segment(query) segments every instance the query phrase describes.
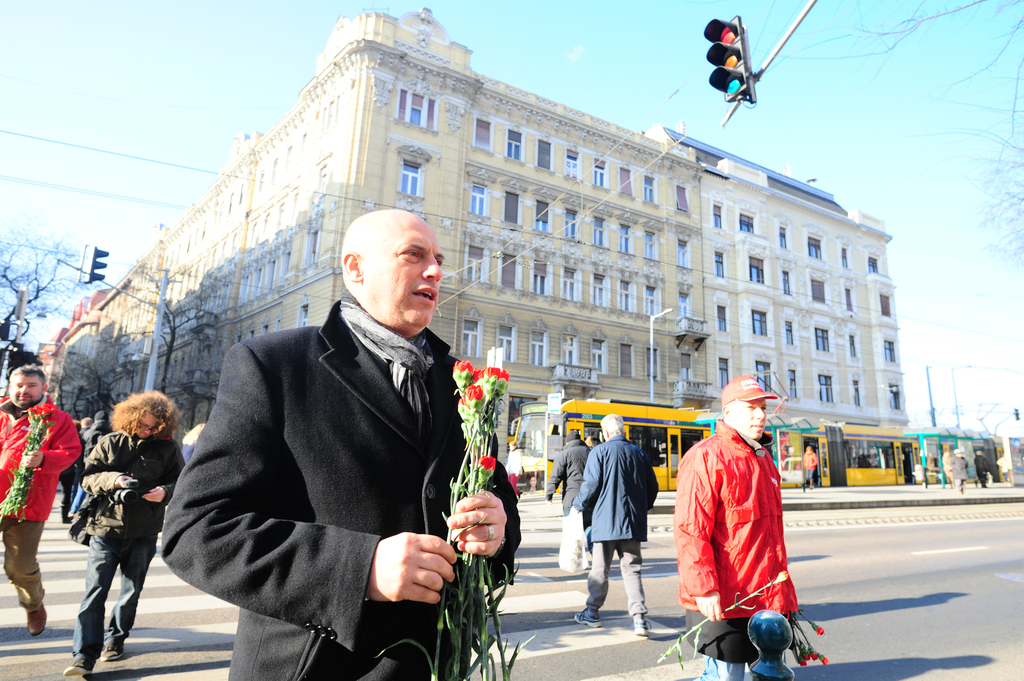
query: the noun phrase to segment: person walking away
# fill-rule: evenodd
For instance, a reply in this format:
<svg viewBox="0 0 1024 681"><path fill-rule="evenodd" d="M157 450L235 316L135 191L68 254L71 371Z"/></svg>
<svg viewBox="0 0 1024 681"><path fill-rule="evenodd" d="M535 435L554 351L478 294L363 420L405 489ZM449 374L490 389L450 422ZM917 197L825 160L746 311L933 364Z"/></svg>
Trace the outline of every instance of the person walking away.
<svg viewBox="0 0 1024 681"><path fill-rule="evenodd" d="M590 627L601 627L599 612L607 597L610 561L616 552L619 556L621 573L628 601L628 612L633 617L632 630L636 636L648 637L650 627L645 617L647 611L641 576L642 559L641 542L647 541L647 513L654 505L658 492L657 479L647 453L625 440L623 417L611 413L602 419L601 428L605 441L592 450L586 464L582 487L572 502L572 507L581 512L592 511L593 566L587 580L588 590L587 607L575 615L575 621Z"/></svg>
<svg viewBox="0 0 1024 681"><path fill-rule="evenodd" d="M72 464L80 452L79 440L71 416L57 409L52 416L52 424L38 452L28 457L23 456L29 427L28 409L39 404L53 404L46 394L48 388L44 371L37 365L25 365L15 369L9 377L8 395L0 405L0 500L6 499L16 472L23 464L36 469L22 513L0 517L0 532L4 546L4 571L17 592L19 605L26 610L28 632L35 637L44 632L47 616L43 603L44 593L37 553L45 522L52 509L60 473Z"/></svg>
<svg viewBox="0 0 1024 681"><path fill-rule="evenodd" d="M951 463L952 469L952 477L955 482L957 491L961 494L965 494L965 485L969 476L968 469L968 464L962 449L956 449Z"/></svg>
<svg viewBox="0 0 1024 681"><path fill-rule="evenodd" d="M693 446L683 459L678 472L673 528L677 551L679 578L679 602L686 610L689 629L708 617L694 645L705 661L701 681L741 681L745 667L758 659L758 653L746 633L751 613L768 608L786 615L799 609L792 578L774 586L745 602L743 608L728 608L776 579L788 566L783 527L780 474L768 450L773 440L764 430L767 417L766 400L779 398L764 391L754 377L747 375L734 378L722 391L722 419L716 423L714 435Z"/></svg>
<svg viewBox="0 0 1024 681"><path fill-rule="evenodd" d="M112 426L115 431L101 438L87 458L83 478L83 488L100 500L85 529L90 538L84 595L75 624L71 665L64 672L64 677L89 675L98 659L105 662L121 659L124 655L124 644L134 624L137 608L149 566L156 552L157 536L163 527L165 507L173 495L176 481L184 465L179 448L173 437L180 415L174 403L159 391L133 394L115 406ZM121 592L104 631L104 604L117 569L121 571Z"/></svg>
<svg viewBox="0 0 1024 681"><path fill-rule="evenodd" d="M182 443L182 454L184 462L187 464L191 458L193 452L197 441L206 423L200 423L189 431L184 437Z"/></svg>
<svg viewBox="0 0 1024 681"><path fill-rule="evenodd" d="M982 488L987 488L987 483L991 471L987 460L980 451L975 454L974 462L977 479Z"/></svg>
<svg viewBox="0 0 1024 681"><path fill-rule="evenodd" d="M803 455L803 465L810 490L814 490L816 481L818 462L818 455L809 444Z"/></svg>
<svg viewBox="0 0 1024 681"><path fill-rule="evenodd" d="M942 486L945 487L945 482L949 481L951 487L954 485L953 480L953 465L952 463L953 455L948 449L943 451L942 460L943 471L945 478Z"/></svg>
<svg viewBox="0 0 1024 681"><path fill-rule="evenodd" d="M546 485L546 499L548 504L552 505L554 496L560 485L562 490L563 517L568 516L575 498L582 487L586 465L591 449L580 439L579 431L568 432L565 446L556 454L552 464L551 476ZM583 523L587 540L587 550L592 552L592 514L589 510L583 514Z"/></svg>

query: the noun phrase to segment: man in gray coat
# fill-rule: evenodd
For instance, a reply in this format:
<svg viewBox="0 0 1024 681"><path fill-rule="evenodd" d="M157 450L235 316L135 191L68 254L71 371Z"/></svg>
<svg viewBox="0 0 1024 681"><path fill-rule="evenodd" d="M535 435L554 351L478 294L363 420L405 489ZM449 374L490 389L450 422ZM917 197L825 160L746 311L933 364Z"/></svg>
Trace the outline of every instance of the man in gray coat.
<svg viewBox="0 0 1024 681"><path fill-rule="evenodd" d="M601 627L599 611L607 598L609 565L616 551L620 558L620 568L628 600L629 613L633 616L632 631L638 636L647 637L650 628L645 618L647 611L640 572L642 567L641 542L647 541L647 513L654 505L658 492L657 479L647 454L626 440L622 416L610 414L601 419L601 427L605 441L592 450L586 466L582 488L573 501L573 508L581 512L593 509L592 538L594 542L593 563L588 579L587 607L575 616L576 622L592 627Z"/></svg>

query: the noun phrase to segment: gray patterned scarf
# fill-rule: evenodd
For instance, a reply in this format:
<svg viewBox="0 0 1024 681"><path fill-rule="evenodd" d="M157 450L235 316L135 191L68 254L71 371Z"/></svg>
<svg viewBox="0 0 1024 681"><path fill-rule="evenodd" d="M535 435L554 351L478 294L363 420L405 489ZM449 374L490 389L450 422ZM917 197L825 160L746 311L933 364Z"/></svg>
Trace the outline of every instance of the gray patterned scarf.
<svg viewBox="0 0 1024 681"><path fill-rule="evenodd" d="M343 290L340 302L341 306L340 313L343 320L364 346L386 363L391 372L392 381L398 391L408 402L417 418L420 435L425 442L431 430L431 418L428 395L425 384L426 373L433 364L433 357L424 330L410 339L405 339L384 326L367 313L347 290Z"/></svg>

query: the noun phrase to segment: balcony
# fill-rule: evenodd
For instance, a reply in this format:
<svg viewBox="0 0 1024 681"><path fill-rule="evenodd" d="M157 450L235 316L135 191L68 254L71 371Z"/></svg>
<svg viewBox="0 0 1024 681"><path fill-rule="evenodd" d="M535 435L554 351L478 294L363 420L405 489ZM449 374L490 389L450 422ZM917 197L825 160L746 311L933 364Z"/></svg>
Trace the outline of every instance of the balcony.
<svg viewBox="0 0 1024 681"><path fill-rule="evenodd" d="M710 402L713 398L711 391L711 383L699 382L687 379L673 382L673 398L679 400L694 400L703 403Z"/></svg>
<svg viewBox="0 0 1024 681"><path fill-rule="evenodd" d="M574 398L588 399L594 396L599 388L598 373L596 369L566 364L556 364L552 369L551 385L567 397Z"/></svg>
<svg viewBox="0 0 1024 681"><path fill-rule="evenodd" d="M689 317L679 317L676 321L675 335L677 346L686 340L693 345L695 349L699 349L701 345L710 335L708 330L706 321Z"/></svg>

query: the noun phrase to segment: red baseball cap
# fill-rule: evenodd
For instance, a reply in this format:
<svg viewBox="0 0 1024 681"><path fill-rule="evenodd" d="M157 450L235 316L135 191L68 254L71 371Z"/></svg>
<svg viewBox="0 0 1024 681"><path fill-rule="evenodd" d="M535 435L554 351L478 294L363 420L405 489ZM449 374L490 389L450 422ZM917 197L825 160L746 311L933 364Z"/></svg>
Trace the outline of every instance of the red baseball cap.
<svg viewBox="0 0 1024 681"><path fill-rule="evenodd" d="M751 401L759 399L766 399L771 400L780 399L775 394L764 391L756 379L750 375L741 375L729 382L722 392L721 401L723 407L734 401Z"/></svg>

